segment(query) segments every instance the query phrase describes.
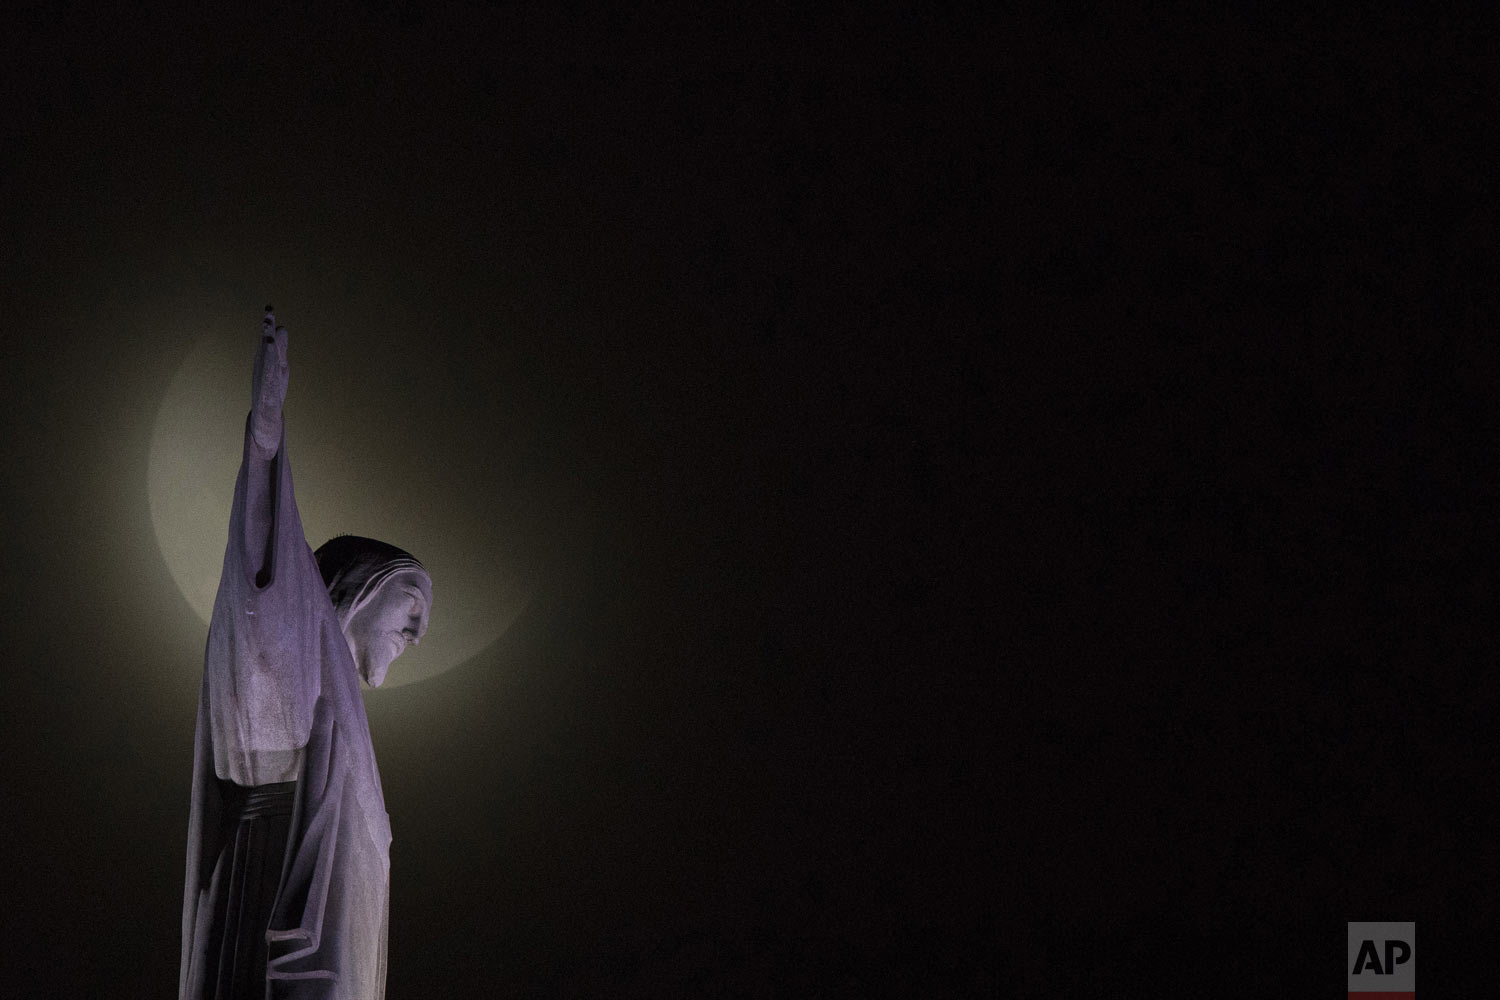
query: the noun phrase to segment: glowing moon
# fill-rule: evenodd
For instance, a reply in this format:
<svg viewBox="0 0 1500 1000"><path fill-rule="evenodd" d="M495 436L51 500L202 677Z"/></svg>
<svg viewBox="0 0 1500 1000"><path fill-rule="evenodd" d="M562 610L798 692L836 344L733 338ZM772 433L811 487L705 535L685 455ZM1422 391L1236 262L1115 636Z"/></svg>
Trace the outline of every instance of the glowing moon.
<svg viewBox="0 0 1500 1000"><path fill-rule="evenodd" d="M473 478L515 459L481 434L456 435L422 421L422 411L400 385L381 384L382 359L377 349L340 355L345 363L336 368L329 357L337 345L323 342L317 351L301 346L293 324L290 343L290 381L286 405L287 447L305 535L312 549L340 532L379 538L413 552L429 569L435 585L431 624L424 640L394 663L383 689L433 677L476 656L503 634L525 607L531 591L529 568L521 554L527 526L504 497L474 486ZM250 373L257 332L254 316L239 336L212 334L200 339L176 371L159 409L151 440L148 479L151 518L161 554L189 605L208 624L221 569L249 399Z"/></svg>

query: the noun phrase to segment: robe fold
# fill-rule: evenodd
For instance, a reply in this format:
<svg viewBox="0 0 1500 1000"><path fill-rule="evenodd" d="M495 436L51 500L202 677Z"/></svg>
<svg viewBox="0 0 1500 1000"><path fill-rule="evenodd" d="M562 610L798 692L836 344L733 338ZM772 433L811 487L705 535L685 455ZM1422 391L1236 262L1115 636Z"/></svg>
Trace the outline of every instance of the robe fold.
<svg viewBox="0 0 1500 1000"><path fill-rule="evenodd" d="M385 994L390 827L374 757L356 667L312 551L306 543L295 501L284 435L270 466L271 534L264 551L248 551L257 541L247 538L248 470L256 459L248 421L220 583L210 624L197 717L183 912L179 1000L211 1000L216 986L205 980L213 947L212 918L229 861L222 850L226 803L223 781L250 787L295 780L296 788L284 858L273 859L282 872L266 935L268 996L282 1000L380 1000Z"/></svg>

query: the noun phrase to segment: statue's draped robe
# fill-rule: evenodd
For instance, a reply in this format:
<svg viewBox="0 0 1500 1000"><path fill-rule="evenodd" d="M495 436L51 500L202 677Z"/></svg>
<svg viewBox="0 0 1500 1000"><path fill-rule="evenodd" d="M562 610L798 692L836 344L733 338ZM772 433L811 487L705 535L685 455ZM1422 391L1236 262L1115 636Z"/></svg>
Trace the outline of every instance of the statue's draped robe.
<svg viewBox="0 0 1500 1000"><path fill-rule="evenodd" d="M248 423L224 562L209 633L197 719L192 802L189 821L179 992L179 1000L201 1000L215 988L204 980L216 895L224 890L213 874L228 861L217 856L226 805L221 780L250 787L291 780L297 783L285 857L272 860L282 871L268 932L270 998L376 1000L385 994L390 831L356 669L313 554L306 543L294 498L284 436L270 467L270 540L247 538L247 468L256 460Z"/></svg>

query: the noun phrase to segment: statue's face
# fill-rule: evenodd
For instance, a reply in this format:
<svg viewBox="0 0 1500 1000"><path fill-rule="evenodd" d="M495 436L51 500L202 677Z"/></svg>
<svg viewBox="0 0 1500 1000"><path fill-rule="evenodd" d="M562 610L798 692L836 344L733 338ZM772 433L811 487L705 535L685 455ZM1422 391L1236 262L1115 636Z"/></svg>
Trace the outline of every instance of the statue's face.
<svg viewBox="0 0 1500 1000"><path fill-rule="evenodd" d="M344 631L360 675L372 687L379 687L385 678L391 663L410 645L414 645L426 633L431 599L431 582L426 573L416 569L396 573L381 583L372 599L357 611L346 623Z"/></svg>

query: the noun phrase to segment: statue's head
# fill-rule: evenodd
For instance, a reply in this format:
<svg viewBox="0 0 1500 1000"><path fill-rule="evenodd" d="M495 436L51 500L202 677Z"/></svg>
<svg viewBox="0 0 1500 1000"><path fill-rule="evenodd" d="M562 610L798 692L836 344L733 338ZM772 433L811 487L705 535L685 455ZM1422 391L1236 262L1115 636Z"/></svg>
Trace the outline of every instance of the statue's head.
<svg viewBox="0 0 1500 1000"><path fill-rule="evenodd" d="M314 553L339 622L361 677L373 688L383 683L391 663L410 645L415 645L427 630L432 598L431 578L419 562L405 551L378 540L343 534L325 543Z"/></svg>

